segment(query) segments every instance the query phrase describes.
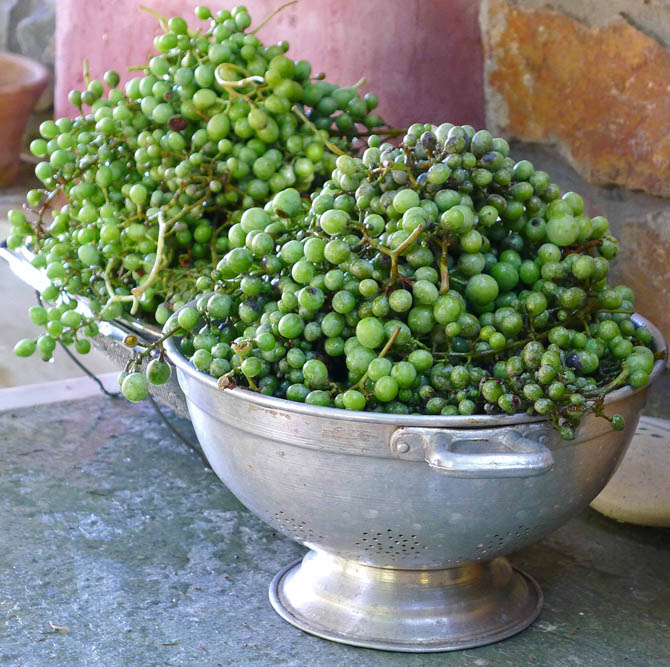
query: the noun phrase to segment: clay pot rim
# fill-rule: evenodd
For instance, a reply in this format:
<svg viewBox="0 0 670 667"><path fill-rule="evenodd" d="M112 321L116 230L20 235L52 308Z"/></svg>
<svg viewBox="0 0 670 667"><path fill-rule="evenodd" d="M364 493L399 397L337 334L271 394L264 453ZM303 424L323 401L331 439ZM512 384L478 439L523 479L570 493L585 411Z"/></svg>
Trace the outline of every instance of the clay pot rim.
<svg viewBox="0 0 670 667"><path fill-rule="evenodd" d="M49 78L49 71L45 66L34 60L21 55L3 51L0 51L0 67L4 63L11 62L20 67L22 71L22 75L10 83L0 84L0 95L4 95L15 94L28 89L33 89L44 88L48 82Z"/></svg>

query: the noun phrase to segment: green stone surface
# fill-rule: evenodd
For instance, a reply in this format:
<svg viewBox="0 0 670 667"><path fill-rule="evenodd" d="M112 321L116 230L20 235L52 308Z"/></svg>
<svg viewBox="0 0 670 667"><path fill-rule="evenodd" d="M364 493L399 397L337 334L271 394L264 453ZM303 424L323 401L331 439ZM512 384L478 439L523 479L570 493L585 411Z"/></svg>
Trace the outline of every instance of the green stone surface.
<svg viewBox="0 0 670 667"><path fill-rule="evenodd" d="M536 578L545 593L545 604L540 617L527 631L495 645L447 654L396 654L343 646L307 635L279 619L268 603L267 590L274 573L304 551L248 513L200 459L166 427L149 405L97 397L81 401L0 412L0 618L0 666L179 666L254 665L291 666L446 665L479 667L533 665L545 667L664 666L670 665L670 531L620 525L589 510L541 543L515 554L510 560ZM174 426L194 439L189 422L172 417ZM69 630L53 630L49 622Z"/></svg>

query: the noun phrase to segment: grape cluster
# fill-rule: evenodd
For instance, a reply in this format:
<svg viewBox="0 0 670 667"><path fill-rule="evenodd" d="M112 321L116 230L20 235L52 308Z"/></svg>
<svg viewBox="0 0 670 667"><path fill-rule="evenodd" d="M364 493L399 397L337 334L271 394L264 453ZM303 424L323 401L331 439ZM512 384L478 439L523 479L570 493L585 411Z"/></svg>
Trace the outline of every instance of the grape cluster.
<svg viewBox="0 0 670 667"><path fill-rule="evenodd" d="M354 138L383 123L373 112L378 100L372 93L361 97L356 87L341 88L312 73L310 63L287 58L288 42L265 46L256 35L244 6L212 14L206 7L196 7L196 18L206 22L193 31L181 17L158 17L164 30L154 41L157 54L120 90L118 73L109 71L101 81L91 80L84 91L71 91L69 100L80 109L79 117L45 121L40 128L41 137L30 144L31 152L41 160L34 170L44 187L28 191L26 211L10 211L12 230L7 242L10 250L26 245L34 254L33 265L44 270L52 284L42 296L52 307L31 309L31 321L46 328L41 337L19 341L15 352L24 357L37 349L43 358L49 359L57 342L74 345L79 352L87 352L100 320L114 320L127 312L162 325L173 312L200 291L213 287L209 277L219 258L230 249L227 228L239 221L243 211L264 203L287 186L308 193L326 179L335 165L336 152L351 151ZM74 295L87 297L93 317L78 316Z"/></svg>
<svg viewBox="0 0 670 667"><path fill-rule="evenodd" d="M229 249L212 274L216 290L176 313L165 324L166 335L181 334L181 350L196 368L218 378L221 388L244 386L262 393L314 405L402 414L458 415L526 413L549 417L565 439L572 439L582 417L589 412L601 415L605 393L627 383L636 388L646 385L655 360L651 332L633 323L634 295L626 285L608 286L609 261L617 255L618 245L605 218L585 216L583 199L573 191L565 193L527 160L513 161L506 141L482 130L446 123L439 126L413 124L398 147L372 136L361 159L341 154L329 181L313 195L309 211L294 188L278 193L267 206L248 209L227 232ZM124 394L137 400L146 390L146 381L133 372L123 383ZM615 429L623 428L622 417L607 416Z"/></svg>

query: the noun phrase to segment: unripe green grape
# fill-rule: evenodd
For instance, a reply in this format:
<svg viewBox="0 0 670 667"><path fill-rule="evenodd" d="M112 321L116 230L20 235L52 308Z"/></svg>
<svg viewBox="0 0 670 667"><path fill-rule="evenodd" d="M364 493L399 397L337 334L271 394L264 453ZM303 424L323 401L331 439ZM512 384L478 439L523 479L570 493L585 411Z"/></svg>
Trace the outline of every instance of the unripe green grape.
<svg viewBox="0 0 670 667"><path fill-rule="evenodd" d="M81 92L76 90L71 90L68 94L68 100L70 104L76 107L81 107L82 103Z"/></svg>
<svg viewBox="0 0 670 667"><path fill-rule="evenodd" d="M399 389L396 380L389 376L384 376L374 383L374 393L376 398L383 403L387 403L394 400L396 398Z"/></svg>
<svg viewBox="0 0 670 667"><path fill-rule="evenodd" d="M152 359L147 366L146 371L147 380L150 384L157 385L163 385L168 381L171 375L171 368L169 364L158 359Z"/></svg>
<svg viewBox="0 0 670 667"><path fill-rule="evenodd" d="M466 289L466 295L471 302L480 305L484 305L495 300L499 292L499 288L496 282L492 277L485 274L479 274L469 279Z"/></svg>
<svg viewBox="0 0 670 667"><path fill-rule="evenodd" d="M146 398L149 392L149 384L145 374L138 372L134 372L127 375L122 381L121 386L121 390L125 398L132 402L138 402Z"/></svg>
<svg viewBox="0 0 670 667"><path fill-rule="evenodd" d="M588 404L571 402L566 418L559 391L581 398L599 387L598 374L587 374L602 361L608 377L628 360L637 385L649 371L647 355L632 351L632 344L650 339L623 312L607 316L616 329L607 340L597 336L599 316L586 311L586 304L631 311L633 297L607 288L608 259L617 252L605 221L583 217L583 201L573 193L566 194L527 161L514 162L506 141L468 126L414 124L400 149L373 136L362 160L350 155L350 138L328 136L331 130L355 133L378 121L369 112L378 100L309 77L310 65L284 56L287 44L264 47L255 35L243 33L250 19L244 6L216 13L209 31L190 37L184 20L172 17L146 73L104 100L99 82L84 93L93 118L43 126L39 173L47 188L63 188L70 209L55 217L36 260L59 286L94 296L96 318L119 318L132 303L110 298L98 262L109 268L106 277L117 296L128 297L158 262L158 220L177 220L166 236L161 277L140 296L140 307L170 331L180 328L180 348L198 370L223 378L221 386L247 385L264 393L320 406L451 415L534 410L552 419L569 437ZM237 82L248 73L264 77L263 100L250 81L227 106L220 103L220 80ZM76 311L61 309L44 322L58 338L74 340ZM297 101L311 108L316 134L300 122L290 108ZM16 224L12 245L34 235L33 218ZM570 252L569 245L584 245L592 239L599 241L597 257ZM44 358L51 355L52 336L36 346ZM195 15L206 21L212 12L198 7ZM43 195L30 194L31 205L38 206ZM195 297L196 307L179 308Z"/></svg>
<svg viewBox="0 0 670 667"><path fill-rule="evenodd" d="M52 337L47 334L43 334L38 338L36 342L37 348L41 354L48 358L50 357L56 345L56 341Z"/></svg>
<svg viewBox="0 0 670 667"><path fill-rule="evenodd" d="M366 403L366 398L361 392L353 389L350 389L343 394L343 407L348 410L360 411L365 409Z"/></svg>
<svg viewBox="0 0 670 667"><path fill-rule="evenodd" d="M383 323L379 319L372 317L367 317L360 320L356 327L356 336L359 341L364 347L372 349L380 347L384 342L386 337Z"/></svg>
<svg viewBox="0 0 670 667"><path fill-rule="evenodd" d="M19 357L27 357L32 355L35 351L37 347L35 340L26 338L20 340L15 344L14 349L14 353Z"/></svg>
<svg viewBox="0 0 670 667"><path fill-rule="evenodd" d="M99 253L95 247L91 244L87 244L79 247L78 252L78 256L82 263L89 266L94 266L100 264L100 257Z"/></svg>
<svg viewBox="0 0 670 667"><path fill-rule="evenodd" d="M91 344L89 340L85 339L77 339L74 343L75 351L80 354L88 354L91 349Z"/></svg>
<svg viewBox="0 0 670 667"><path fill-rule="evenodd" d="M64 326L69 327L75 329L80 327L82 322L82 318L81 314L74 310L68 310L61 316L60 321Z"/></svg>

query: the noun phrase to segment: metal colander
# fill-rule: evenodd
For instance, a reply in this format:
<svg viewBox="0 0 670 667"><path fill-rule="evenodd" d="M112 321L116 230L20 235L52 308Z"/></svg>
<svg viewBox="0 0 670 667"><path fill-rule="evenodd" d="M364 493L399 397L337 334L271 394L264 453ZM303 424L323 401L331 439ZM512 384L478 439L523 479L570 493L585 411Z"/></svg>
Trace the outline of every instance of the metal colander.
<svg viewBox="0 0 670 667"><path fill-rule="evenodd" d="M286 567L273 581L270 593L273 606L288 621L319 636L356 645L404 651L437 651L480 645L501 639L525 628L538 615L543 595L532 578L512 568L503 556L543 538L587 506L609 480L634 433L648 390L619 389L607 397L608 410L624 415L626 428L618 433L604 420L587 416L572 442L564 441L544 419L525 415L452 417L358 413L291 402L240 389L219 391L215 379L195 370L179 352L176 342L170 339L166 348L177 372L201 446L216 473L244 505L278 531L311 549L305 558ZM659 331L639 316L635 319L652 331L658 349L666 349ZM652 378L660 373L664 362L657 361Z"/></svg>

